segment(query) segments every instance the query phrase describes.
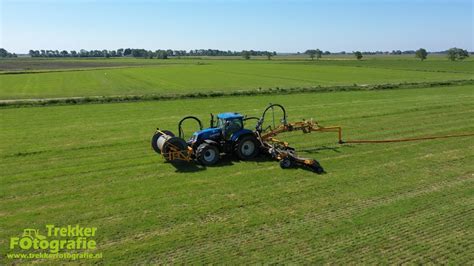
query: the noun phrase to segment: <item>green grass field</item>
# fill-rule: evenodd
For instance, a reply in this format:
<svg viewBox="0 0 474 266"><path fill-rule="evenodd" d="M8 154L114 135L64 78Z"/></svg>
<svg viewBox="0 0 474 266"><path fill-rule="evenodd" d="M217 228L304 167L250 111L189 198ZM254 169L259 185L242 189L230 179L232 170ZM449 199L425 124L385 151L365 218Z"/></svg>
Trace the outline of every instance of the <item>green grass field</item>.
<svg viewBox="0 0 474 266"><path fill-rule="evenodd" d="M261 88L287 88L321 86L354 85L412 82L429 82L474 79L474 59L460 62L452 62L437 57L423 62L405 57L370 57L362 62L343 57L317 61L300 59L272 60L241 60L173 59L167 60L145 59L32 59L0 60L0 86L0 100L66 97L135 95L164 95L216 91L253 90ZM36 71L46 71L41 73L33 73ZM17 74L5 73L13 71Z"/></svg>
<svg viewBox="0 0 474 266"><path fill-rule="evenodd" d="M97 226L98 250L104 253L103 264L171 263L184 264L220 263L229 264L271 263L398 264L406 263L467 264L474 262L474 144L473 137L390 144L338 145L336 136L330 134L288 135L286 139L305 155L318 159L328 172L320 176L302 169L281 170L277 162L261 160L242 162L230 157L215 167L199 168L191 167L175 168L152 151L149 142L156 126L176 131L176 123L183 116L193 114L207 120L209 112L234 111L257 116L269 102L286 105L290 122L312 117L324 125L342 125L346 139L377 139L474 132L474 85L467 86L361 92L343 92L222 98L128 103L16 108L0 108L0 155L1 159L0 214L0 264L11 264L3 255L8 251L8 239L21 233L22 228L42 228L45 224ZM229 89L274 86L304 86L309 84L368 83L472 78L472 61L462 62L466 68L445 72L398 70L402 66L383 63L398 69L346 66L331 62L243 62L213 61L208 65L188 65L107 70L99 70L57 73L2 75L0 98L49 97L108 94L180 92L196 89ZM452 69L448 66L423 62L438 70Z"/></svg>

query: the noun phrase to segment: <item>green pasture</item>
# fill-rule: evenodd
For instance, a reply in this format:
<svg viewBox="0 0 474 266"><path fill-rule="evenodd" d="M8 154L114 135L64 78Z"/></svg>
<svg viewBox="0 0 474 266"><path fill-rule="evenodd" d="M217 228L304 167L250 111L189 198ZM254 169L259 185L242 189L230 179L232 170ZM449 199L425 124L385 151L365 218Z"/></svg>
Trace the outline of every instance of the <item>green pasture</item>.
<svg viewBox="0 0 474 266"><path fill-rule="evenodd" d="M166 60L146 59L28 59L0 60L0 69L8 69L7 64L16 64L15 68L24 69L16 74L0 73L0 100L93 96L144 95L162 95L219 91L252 90L263 88L287 88L363 84L372 84L414 82L432 82L450 80L474 79L474 61L451 62L446 60L437 59L421 62L411 58L401 57L397 60L383 57L375 57L360 61L347 58L319 60L219 60L197 59L172 59Z"/></svg>
<svg viewBox="0 0 474 266"><path fill-rule="evenodd" d="M221 98L128 103L17 108L0 108L0 255L0 264L41 261L12 261L5 258L10 236L19 236L24 228L44 228L45 224L65 225L74 224L97 227L97 244L104 257L98 264L200 264L207 263L240 264L265 263L403 264L468 264L473 262L474 215L474 137L387 144L339 145L334 134L285 134L285 138L304 155L318 159L328 173L320 175L301 169L280 169L278 163L264 158L242 162L230 156L214 167L172 166L151 150L150 139L156 127L176 131L176 122L185 115L196 115L207 121L210 112L235 111L257 116L269 102L283 104L287 109L290 121L313 118L323 125L342 125L345 139L377 139L474 132L474 85L363 92L344 92ZM356 64L375 64L367 67L340 64L279 62L213 61L206 65L191 64L54 73L1 75L1 98L61 97L70 96L159 93L213 90L246 89L258 87L297 86L460 79L472 78L472 68L445 72L434 72L420 64L421 71L404 69L398 65L389 70L369 61ZM472 61L462 63L472 66Z"/></svg>

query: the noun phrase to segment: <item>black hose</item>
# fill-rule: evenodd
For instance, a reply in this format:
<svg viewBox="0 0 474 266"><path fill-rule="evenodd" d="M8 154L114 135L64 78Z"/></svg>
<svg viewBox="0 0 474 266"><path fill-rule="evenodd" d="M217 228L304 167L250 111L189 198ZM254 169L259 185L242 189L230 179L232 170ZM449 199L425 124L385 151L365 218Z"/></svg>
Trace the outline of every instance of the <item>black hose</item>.
<svg viewBox="0 0 474 266"><path fill-rule="evenodd" d="M271 109L273 110L273 115L275 114L273 108L276 107L280 108L282 110L283 114L283 118L282 122L285 126L287 123L287 119L286 112L285 108L282 105L278 104L272 104L270 103L269 105L264 111L258 122L257 121L256 129L258 132L262 132L262 127L266 113L269 109ZM273 121L274 120L274 117L275 116L273 116Z"/></svg>
<svg viewBox="0 0 474 266"><path fill-rule="evenodd" d="M191 119L197 121L199 125L199 130L201 130L203 129L201 120L198 118L194 116L187 116L185 117L179 121L178 126L179 137L182 139L184 138L184 132L182 128L182 123L186 120Z"/></svg>

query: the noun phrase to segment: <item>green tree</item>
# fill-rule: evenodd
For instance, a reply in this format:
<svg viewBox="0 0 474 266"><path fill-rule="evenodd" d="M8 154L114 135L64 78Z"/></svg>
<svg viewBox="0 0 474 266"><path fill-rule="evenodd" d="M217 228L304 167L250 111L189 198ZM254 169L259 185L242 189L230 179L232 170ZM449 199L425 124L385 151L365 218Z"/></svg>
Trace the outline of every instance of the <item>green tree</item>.
<svg viewBox="0 0 474 266"><path fill-rule="evenodd" d="M144 49L132 49L131 51L131 55L134 57L138 57L147 58L148 56L148 51Z"/></svg>
<svg viewBox="0 0 474 266"><path fill-rule="evenodd" d="M9 57L10 53L5 49L4 48L0 48L0 57Z"/></svg>
<svg viewBox="0 0 474 266"><path fill-rule="evenodd" d="M454 48L449 49L447 53L448 57L448 59L452 61L459 60L463 60L467 57L469 57L469 52L466 50L454 47Z"/></svg>
<svg viewBox="0 0 474 266"><path fill-rule="evenodd" d="M420 59L422 61L426 59L428 54L426 50L423 48L418 49L415 53L415 57Z"/></svg>
<svg viewBox="0 0 474 266"><path fill-rule="evenodd" d="M156 50L155 52L157 59L168 59L168 55L167 51L163 50Z"/></svg>
<svg viewBox="0 0 474 266"><path fill-rule="evenodd" d="M271 60L271 57L273 57L273 53L269 52L266 52L265 54L268 60Z"/></svg>
<svg viewBox="0 0 474 266"><path fill-rule="evenodd" d="M456 50L458 48L452 48L447 51L447 56L449 60L454 61L455 61L457 56L456 53L457 53Z"/></svg>
<svg viewBox="0 0 474 266"><path fill-rule="evenodd" d="M461 49L460 50L459 59L462 60L468 57L469 57L469 52L467 50Z"/></svg>
<svg viewBox="0 0 474 266"><path fill-rule="evenodd" d="M81 49L79 52L79 57L88 57L89 53L89 52L84 49ZM43 49L42 52L43 54Z"/></svg>
<svg viewBox="0 0 474 266"><path fill-rule="evenodd" d="M308 50L306 50L305 53L306 54L310 56L311 60L314 60L314 56L315 57L317 52L315 51L317 50L310 49Z"/></svg>
<svg viewBox="0 0 474 266"><path fill-rule="evenodd" d="M250 59L251 55L251 52L249 51L244 51L246 50L242 51L242 57L247 60Z"/></svg>
<svg viewBox="0 0 474 266"><path fill-rule="evenodd" d="M453 61L458 60L462 60L469 56L469 54L467 50L464 50L459 48L453 47L455 48L452 48L447 51L447 56L449 60Z"/></svg>
<svg viewBox="0 0 474 266"><path fill-rule="evenodd" d="M118 51L116 52L118 57L122 57L123 55L124 50L125 49L121 48L116 50Z"/></svg>
<svg viewBox="0 0 474 266"><path fill-rule="evenodd" d="M316 49L315 53L316 51L316 57L318 60L322 57L322 53L324 52L320 51L322 50Z"/></svg>
<svg viewBox="0 0 474 266"><path fill-rule="evenodd" d="M363 57L362 53L359 51L355 51L354 53L353 51L355 58L356 56L357 60L361 60Z"/></svg>

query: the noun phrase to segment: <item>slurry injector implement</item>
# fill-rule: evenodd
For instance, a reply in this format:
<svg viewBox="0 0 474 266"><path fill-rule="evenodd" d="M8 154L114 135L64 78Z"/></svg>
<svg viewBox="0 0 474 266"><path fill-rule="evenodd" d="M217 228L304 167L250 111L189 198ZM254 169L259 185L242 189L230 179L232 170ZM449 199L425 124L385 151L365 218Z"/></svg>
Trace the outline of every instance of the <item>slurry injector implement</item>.
<svg viewBox="0 0 474 266"><path fill-rule="evenodd" d="M242 160L250 160L261 154L265 154L278 161L283 169L299 166L306 167L317 173L323 173L324 171L320 164L314 159L299 157L294 148L290 147L288 143L274 138L281 133L300 130L304 133L309 133L313 131L329 131L340 130L340 127L322 128L314 121L304 121L292 123L288 123L285 108L278 104L270 104L264 111L261 117L248 117L238 113L227 112L218 114L216 121L211 113L210 127L203 129L201 120L194 116L184 117L178 124L178 136L167 130L157 129L152 138L152 146L155 151L160 154L169 162L185 161L190 162L194 161L207 166L216 164L224 154L235 154ZM199 128L186 142L184 138L183 123L188 120L194 120ZM266 114L272 110L272 124L264 128ZM250 120L257 120L254 130L245 128L244 124ZM280 109L283 116L279 123L275 123L275 109Z"/></svg>

